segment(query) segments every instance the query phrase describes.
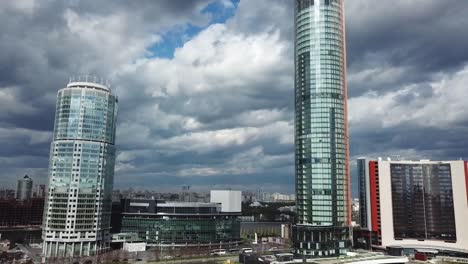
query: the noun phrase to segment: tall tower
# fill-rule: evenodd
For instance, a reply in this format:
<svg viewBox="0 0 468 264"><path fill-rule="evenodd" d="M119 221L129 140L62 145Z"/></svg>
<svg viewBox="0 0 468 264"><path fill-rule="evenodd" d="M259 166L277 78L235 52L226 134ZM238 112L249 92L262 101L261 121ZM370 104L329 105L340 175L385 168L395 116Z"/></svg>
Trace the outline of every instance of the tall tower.
<svg viewBox="0 0 468 264"><path fill-rule="evenodd" d="M87 78L83 80L71 81L66 87L58 91L53 141L51 145L49 168L49 186L44 215L43 228L43 259L50 257L91 256L109 247L109 239L111 204L115 158L115 145L116 117L118 99L105 84L88 82Z"/></svg>
<svg viewBox="0 0 468 264"><path fill-rule="evenodd" d="M350 221L351 217L347 112L346 55L344 17L344 0L295 0L295 162L297 217L293 238L296 256L304 258L344 255L350 246Z"/></svg>
<svg viewBox="0 0 468 264"><path fill-rule="evenodd" d="M25 176L17 181L17 185L16 198L18 200L30 200L32 196L32 190L33 182L31 178L27 175L25 175Z"/></svg>

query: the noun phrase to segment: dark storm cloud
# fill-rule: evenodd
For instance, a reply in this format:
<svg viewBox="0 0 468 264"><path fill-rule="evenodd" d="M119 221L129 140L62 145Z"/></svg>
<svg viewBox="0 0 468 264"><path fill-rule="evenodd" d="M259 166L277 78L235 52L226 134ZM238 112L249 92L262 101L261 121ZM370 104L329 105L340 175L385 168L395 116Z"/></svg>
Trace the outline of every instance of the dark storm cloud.
<svg viewBox="0 0 468 264"><path fill-rule="evenodd" d="M18 103L32 105L39 111L32 116L26 116L26 123L21 117L15 116L3 121L12 123L17 126L50 131L54 123L49 113L53 112L56 90L63 86L71 75L83 73L91 73L110 78L116 66L131 60L134 56L110 57L102 51L108 49L118 54L123 52L136 42L141 42L151 34L163 33L175 25L182 26L189 22L201 24L208 22L206 15L200 14L201 9L211 1L158 1L158 5L151 1L138 1L140 2L116 1L105 2L99 1L31 1L32 6L15 6L15 1L1 2L3 6L0 11L0 21L1 27L0 37L0 87L16 85ZM121 35L114 47L105 47L106 43L93 43L86 35L88 29L77 29L85 32L74 31L73 25L86 22L85 27L98 23L103 27L101 32L97 29L92 36L99 40L99 34L109 38ZM120 16L114 20L122 19L122 24L113 25L112 16ZM78 16L75 21L73 14ZM39 122L38 116L42 117Z"/></svg>
<svg viewBox="0 0 468 264"><path fill-rule="evenodd" d="M349 71L351 75L367 70L377 69L374 75L361 82L351 83L349 90L351 96L358 96L370 90L384 93L391 89L399 89L402 85L421 82L430 79L431 75L440 71L455 71L464 65L468 59L468 54L465 50L468 43L468 34L464 34L468 21L468 4L464 1L453 0L443 1L401 1L392 1L375 2L367 1L347 1L346 5L348 14L346 18L347 26L347 39ZM378 74L385 74L379 79Z"/></svg>
<svg viewBox="0 0 468 264"><path fill-rule="evenodd" d="M3 1L0 5L0 120L1 128L10 128L27 129L33 138L53 129L56 91L65 85L71 75L92 73L110 79L121 65L144 55L146 43L152 43L151 34L161 34L175 26L184 26L188 23L204 25L209 21L209 15L200 13L211 0L196 1L139 1L138 6L135 2L121 1L109 1L105 3L101 1ZM12 186L11 177L19 176L37 163L22 163L24 155L32 155L46 169L50 138L43 144L30 145L26 143L29 139L16 138L16 135L4 132L0 140L2 145L0 157L18 160L16 170L12 173L12 167L7 171L3 165L1 175L9 174L8 180L3 177L2 184ZM126 52L133 45L141 45L140 50ZM35 176L45 181L44 169ZM132 103L145 100L141 97L133 97ZM99 43L100 35L104 41ZM117 56L109 56L112 52Z"/></svg>
<svg viewBox="0 0 468 264"><path fill-rule="evenodd" d="M0 3L0 129L2 129L0 159L3 168L1 184L12 185L11 180L27 171L36 174L45 181L48 151L52 128L56 91L65 85L70 74L93 73L111 79L114 91L120 96L117 145L116 187L131 186L165 189L189 184L201 190L215 186L254 189L261 186L271 190L292 191L294 186L293 153L293 1L271 0L240 1L233 17L223 24L209 26L177 49L172 59L163 59L148 53L149 48L164 40L165 33L188 25L207 26L212 15L204 9L211 1L25 1L20 8L15 0ZM428 157L440 159L466 157L468 117L464 118L463 87L468 81L464 68L468 60L468 34L463 34L468 26L468 4L463 1L407 0L377 2L368 0L346 1L351 152L352 157L398 155L414 158Z"/></svg>

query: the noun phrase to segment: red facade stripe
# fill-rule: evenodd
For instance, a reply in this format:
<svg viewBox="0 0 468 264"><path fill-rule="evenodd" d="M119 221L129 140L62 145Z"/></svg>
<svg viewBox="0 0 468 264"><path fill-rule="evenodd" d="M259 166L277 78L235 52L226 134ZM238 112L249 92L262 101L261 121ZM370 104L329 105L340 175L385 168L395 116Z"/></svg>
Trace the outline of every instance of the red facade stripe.
<svg viewBox="0 0 468 264"><path fill-rule="evenodd" d="M378 230L378 220L377 199L377 191L376 170L376 165L377 161L370 161L369 164L370 189L371 209L371 230L377 232Z"/></svg>
<svg viewBox="0 0 468 264"><path fill-rule="evenodd" d="M351 180L350 171L349 156L350 158L349 152L349 139L348 116L348 95L347 88L348 90L347 83L347 65L346 42L346 32L345 28L344 7L344 0L342 3L341 10L342 28L343 44L342 48L343 48L344 59L343 66L343 82L344 104L345 131L346 143L346 168L347 186L348 212L348 225L351 226L352 216L352 208L351 203L352 199L351 194Z"/></svg>
<svg viewBox="0 0 468 264"><path fill-rule="evenodd" d="M464 161L464 165L465 179L466 191L467 199L467 203L468 201L468 162L466 161Z"/></svg>

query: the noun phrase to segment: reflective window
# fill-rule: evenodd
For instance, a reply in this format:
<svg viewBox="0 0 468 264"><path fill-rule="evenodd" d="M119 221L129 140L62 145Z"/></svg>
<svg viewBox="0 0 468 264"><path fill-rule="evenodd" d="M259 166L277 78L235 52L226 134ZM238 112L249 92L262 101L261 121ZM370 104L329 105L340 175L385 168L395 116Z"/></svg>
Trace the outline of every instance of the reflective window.
<svg viewBox="0 0 468 264"><path fill-rule="evenodd" d="M405 238L456 241L456 236L452 186L450 164L396 164L391 164L392 201L393 211L394 233L396 239L401 239Z"/></svg>

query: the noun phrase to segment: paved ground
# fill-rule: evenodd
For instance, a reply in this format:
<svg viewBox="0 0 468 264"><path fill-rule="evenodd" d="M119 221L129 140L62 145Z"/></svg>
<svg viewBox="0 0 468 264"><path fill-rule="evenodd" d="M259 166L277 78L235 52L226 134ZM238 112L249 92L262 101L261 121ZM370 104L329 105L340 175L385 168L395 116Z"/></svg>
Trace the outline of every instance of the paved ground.
<svg viewBox="0 0 468 264"><path fill-rule="evenodd" d="M17 244L18 248L33 260L34 263L41 263L41 259L40 255L42 251L42 249L40 248L33 248L28 245Z"/></svg>
<svg viewBox="0 0 468 264"><path fill-rule="evenodd" d="M176 264L183 263L187 264L192 263L217 263L226 262L228 259L231 260L231 263L238 262L238 256L236 255L230 255L232 256L211 257L206 257L186 259L163 260L159 261L136 261L130 262L130 260L129 263L136 264L159 263L157 264Z"/></svg>
<svg viewBox="0 0 468 264"><path fill-rule="evenodd" d="M102 255L99 259L93 258L88 258L96 262L118 264L117 260L119 260L123 263L141 264L152 263L171 264L186 263L220 263L225 262L229 259L233 263L238 262L238 253L225 256L215 257L208 255L210 250L185 252L185 254L195 254L190 258L177 258L175 259L168 256L170 254L181 254L181 252L178 253L174 252L156 252L153 250L149 250L145 252L132 252L112 251ZM41 262L41 255L42 249L40 248L32 247L28 245L18 245L19 249L29 256L35 263L40 264ZM252 247L257 252L264 252L269 250L270 248L277 247L278 245L266 243L264 244L260 243L257 245L242 245L237 248ZM154 257L161 256L161 254L167 258L167 259L156 261ZM66 260L71 263L72 260ZM128 261L121 261L125 259ZM198 254L200 256L194 256ZM137 259L142 259L138 261Z"/></svg>

